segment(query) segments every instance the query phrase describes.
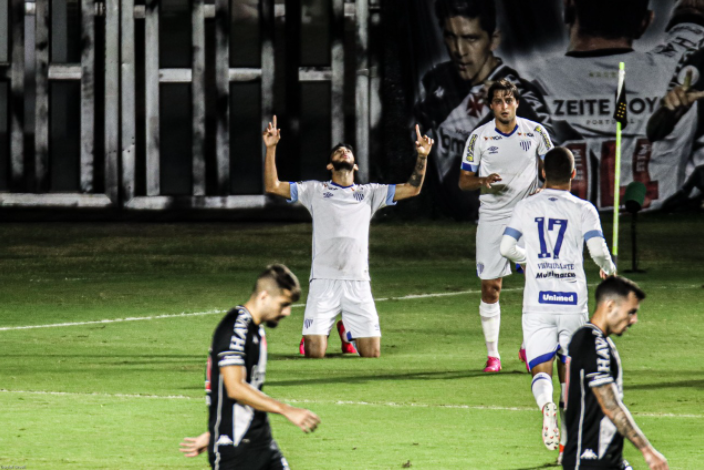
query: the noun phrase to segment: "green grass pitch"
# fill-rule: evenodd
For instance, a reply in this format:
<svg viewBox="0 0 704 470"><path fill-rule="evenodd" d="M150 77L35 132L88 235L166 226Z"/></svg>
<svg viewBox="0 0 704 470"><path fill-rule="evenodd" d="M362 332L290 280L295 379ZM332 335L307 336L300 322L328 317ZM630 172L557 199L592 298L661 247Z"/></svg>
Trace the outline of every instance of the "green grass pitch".
<svg viewBox="0 0 704 470"><path fill-rule="evenodd" d="M203 383L205 361L211 335L223 311L247 299L255 276L268 262L286 262L306 285L310 264L311 224L219 224L4 224L0 232L0 410L0 466L33 469L207 469L207 458L186 459L177 451L181 438L204 432L206 423ZM370 248L372 285L383 326L382 357L374 361L340 355L337 335L332 335L327 360L302 360L297 353L303 313L301 306L275 330L268 330L270 354L265 392L278 399L314 410L323 419L319 430L307 436L278 416L271 417L274 434L293 469L452 469L536 469L552 467L557 454L544 449L540 436L541 417L530 392L530 378L517 358L523 277L514 275L506 279L502 300L501 352L505 371L493 376L480 373L486 356L478 314L479 282L474 273L474 226L468 224L379 222L372 225ZM648 215L640 219L640 263L649 272L631 276L648 292L636 326L617 342L624 366L625 402L654 446L668 457L672 469L704 469L704 246L701 241L701 215ZM625 216L621 240L621 270L630 266L627 220ZM626 442L626 458L638 469L647 468L637 451ZM598 279L596 266L587 258L587 275L593 288ZM162 318L100 323L94 321L165 315ZM18 327L84 322L80 325L27 329ZM401 299L414 294L451 294Z"/></svg>

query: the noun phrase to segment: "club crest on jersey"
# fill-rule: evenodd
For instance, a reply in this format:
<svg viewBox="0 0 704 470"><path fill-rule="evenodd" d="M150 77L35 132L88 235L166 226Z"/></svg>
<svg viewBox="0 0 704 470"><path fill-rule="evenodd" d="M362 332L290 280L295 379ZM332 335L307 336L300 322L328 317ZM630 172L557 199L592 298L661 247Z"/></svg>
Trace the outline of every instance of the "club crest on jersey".
<svg viewBox="0 0 704 470"><path fill-rule="evenodd" d="M525 151L529 151L530 147L531 147L532 141L528 140L524 140L520 141L520 143L521 148Z"/></svg>
<svg viewBox="0 0 704 470"><path fill-rule="evenodd" d="M495 146L492 146L487 149L489 153L490 154L494 154L498 153L499 148Z"/></svg>
<svg viewBox="0 0 704 470"><path fill-rule="evenodd" d="M334 196L333 193L327 192L323 194L323 197L326 198L330 198Z"/></svg>
<svg viewBox="0 0 704 470"><path fill-rule="evenodd" d="M362 202L364 198L365 197L363 193L357 192L356 191L353 195L354 199L358 201L358 202Z"/></svg>
<svg viewBox="0 0 704 470"><path fill-rule="evenodd" d="M481 275L484 269L484 264L482 263L477 263L477 274L478 276Z"/></svg>

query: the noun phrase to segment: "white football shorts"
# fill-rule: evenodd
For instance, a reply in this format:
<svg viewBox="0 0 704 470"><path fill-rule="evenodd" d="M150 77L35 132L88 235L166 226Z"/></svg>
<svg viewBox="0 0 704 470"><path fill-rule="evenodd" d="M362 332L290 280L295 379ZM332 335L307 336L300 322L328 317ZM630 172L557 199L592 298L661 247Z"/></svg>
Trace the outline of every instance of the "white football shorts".
<svg viewBox="0 0 704 470"><path fill-rule="evenodd" d="M379 320L371 290L370 281L360 281L325 279L315 279L310 282L309 292L306 304L302 335L329 335L334 325L337 315L341 313L344 326L353 338L377 337L381 336Z"/></svg>
<svg viewBox="0 0 704 470"><path fill-rule="evenodd" d="M558 358L565 363L568 351L568 346L573 334L588 321L588 314L551 314L523 313L522 318L523 337L525 342L528 364L531 369L537 365L551 360L557 354Z"/></svg>
<svg viewBox="0 0 704 470"><path fill-rule="evenodd" d="M500 250L501 239L508 222L506 219L506 223L490 224L480 222L477 227L476 238L476 254L477 276L483 280L490 280L504 277L511 274L511 262L506 258L501 255Z"/></svg>

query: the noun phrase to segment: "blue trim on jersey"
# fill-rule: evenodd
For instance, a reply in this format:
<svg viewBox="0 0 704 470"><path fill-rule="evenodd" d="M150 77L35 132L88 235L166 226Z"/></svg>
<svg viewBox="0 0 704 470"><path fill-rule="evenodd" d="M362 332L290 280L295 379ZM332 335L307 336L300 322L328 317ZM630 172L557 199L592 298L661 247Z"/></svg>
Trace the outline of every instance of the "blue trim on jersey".
<svg viewBox="0 0 704 470"><path fill-rule="evenodd" d="M388 186L388 190L386 199L385 203L387 206L392 205L396 205L397 202L395 201L394 200L396 188L396 184L391 184L389 185Z"/></svg>
<svg viewBox="0 0 704 470"><path fill-rule="evenodd" d="M518 241L522 236L522 232L519 231L510 227L506 227L506 228L503 235L508 235L514 238Z"/></svg>
<svg viewBox="0 0 704 470"><path fill-rule="evenodd" d="M599 237L604 238L604 236L602 232L598 230L594 230L587 232L584 236L584 240L585 242L591 239L592 238Z"/></svg>
<svg viewBox="0 0 704 470"><path fill-rule="evenodd" d="M330 180L330 184L344 189L350 188L354 186L354 184L346 186L343 186L335 183L331 181Z"/></svg>
<svg viewBox="0 0 704 470"><path fill-rule="evenodd" d="M510 133L506 134L500 131L496 128L495 127L495 131L503 136L508 137L509 137L515 133L518 129L518 125L517 123L515 127Z"/></svg>
<svg viewBox="0 0 704 470"><path fill-rule="evenodd" d="M465 171L469 171L475 173L476 173L478 169L478 165L475 165L464 162L462 162L461 169Z"/></svg>
<svg viewBox="0 0 704 470"><path fill-rule="evenodd" d="M529 361L529 367L531 370L536 366L550 360L556 355L560 348L560 345L558 345L555 351L548 353L545 354L536 358L531 361Z"/></svg>
<svg viewBox="0 0 704 470"><path fill-rule="evenodd" d="M297 183L293 182L290 182L290 199L287 199L287 202L292 203L294 203L298 201L298 187Z"/></svg>

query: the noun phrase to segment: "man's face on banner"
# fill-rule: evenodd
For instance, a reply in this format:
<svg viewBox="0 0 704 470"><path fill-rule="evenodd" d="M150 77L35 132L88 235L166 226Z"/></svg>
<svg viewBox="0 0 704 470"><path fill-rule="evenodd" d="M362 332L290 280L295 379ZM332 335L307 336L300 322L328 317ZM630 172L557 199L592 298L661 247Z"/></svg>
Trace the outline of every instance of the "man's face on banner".
<svg viewBox="0 0 704 470"><path fill-rule="evenodd" d="M443 28L444 39L448 52L460 75L463 80L471 80L477 77L478 73L487 62L493 52L493 38L481 28L479 18L470 18L457 16L446 19Z"/></svg>
<svg viewBox="0 0 704 470"><path fill-rule="evenodd" d="M509 124L515 120L516 116L516 111L518 107L518 102L512 94L505 90L496 90L491 100L490 105L496 119L503 124Z"/></svg>

